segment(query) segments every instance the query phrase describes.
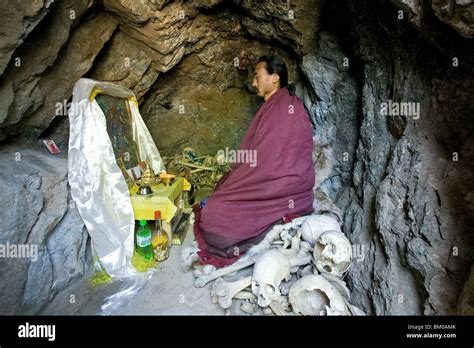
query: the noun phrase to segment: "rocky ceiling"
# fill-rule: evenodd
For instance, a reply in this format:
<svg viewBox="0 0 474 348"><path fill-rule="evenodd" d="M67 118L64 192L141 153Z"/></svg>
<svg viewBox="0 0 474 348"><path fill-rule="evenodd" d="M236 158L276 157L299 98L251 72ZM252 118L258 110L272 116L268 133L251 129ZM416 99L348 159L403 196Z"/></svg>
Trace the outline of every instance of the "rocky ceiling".
<svg viewBox="0 0 474 348"><path fill-rule="evenodd" d="M111 81L132 89L138 97L141 112L162 155L170 155L192 145L201 154L213 153L227 146L236 147L261 101L254 94L250 85L253 65L260 55L273 52L283 55L290 69L290 78L309 111L320 152L316 152L317 193L334 202L344 215L344 231L363 257L352 266L347 278L355 304L372 314L438 314L473 313L472 296L474 283L472 226L474 222L473 156L473 70L474 3L470 0L359 0L303 0L299 1L203 0L189 1L133 0L0 1L0 16L9 20L0 22L0 139L5 145L19 138L25 141L50 136L63 148L67 148L68 124L62 105L70 101L73 85L81 76ZM419 103L420 116L380 116L379 106L390 101ZM11 303L36 303L31 293L15 296ZM28 287L12 280L1 292L13 294L18 287ZM11 194L28 207L29 202L22 190ZM29 234L17 226L11 226L9 232ZM41 204L34 209L41 215ZM12 187L6 180L5 189Z"/></svg>
<svg viewBox="0 0 474 348"><path fill-rule="evenodd" d="M0 71L4 71L0 88L2 98L0 126L2 130L0 139L20 133L28 137L36 137L42 134L54 119L57 103L66 103L70 98L74 82L84 76L118 83L132 89L136 94L142 107L142 113L161 151L164 155L179 151L184 145L193 146L199 153L213 153L226 146L236 147L259 104L257 97L251 93L249 84L252 65L260 55L270 52L278 52L292 62L288 55L304 55L315 47L319 8L310 2L302 2L292 9L289 3L279 2L277 6L262 1L257 7L250 1L225 2L215 1L168 2L146 1L83 0L52 3L45 1L34 9L28 8L26 4L15 4L16 8L6 7L3 11L4 15L16 16L18 26L5 28L9 36L16 37L18 41L0 49L11 59L3 62ZM297 78L296 63L291 63L292 78ZM296 16L299 20L288 20L290 9L292 18Z"/></svg>

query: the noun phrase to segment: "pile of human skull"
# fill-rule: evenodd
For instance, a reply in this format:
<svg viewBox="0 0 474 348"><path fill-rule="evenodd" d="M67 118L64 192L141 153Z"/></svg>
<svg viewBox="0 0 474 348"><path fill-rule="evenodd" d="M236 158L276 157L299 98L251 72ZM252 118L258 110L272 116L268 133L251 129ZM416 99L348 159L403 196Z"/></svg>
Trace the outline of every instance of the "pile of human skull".
<svg viewBox="0 0 474 348"><path fill-rule="evenodd" d="M212 301L225 309L228 315L250 314L255 315L366 315L363 311L350 303L350 293L343 279L352 262L352 246L342 231L337 217L331 213L297 218L288 224L274 226L267 234L263 241L252 248L234 264L220 269L208 265L194 268L195 287L203 287L212 281L211 292Z"/></svg>

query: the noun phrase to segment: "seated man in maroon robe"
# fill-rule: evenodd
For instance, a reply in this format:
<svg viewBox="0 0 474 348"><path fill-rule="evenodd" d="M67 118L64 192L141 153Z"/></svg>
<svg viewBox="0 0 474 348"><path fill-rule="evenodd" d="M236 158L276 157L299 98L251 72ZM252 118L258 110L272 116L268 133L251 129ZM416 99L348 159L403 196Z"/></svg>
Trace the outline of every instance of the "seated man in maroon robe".
<svg viewBox="0 0 474 348"><path fill-rule="evenodd" d="M239 151L254 161L234 164L231 171L221 180L201 211L200 218L195 221L210 253L226 258L234 258L246 252L250 246L258 244L274 224L283 222L282 218L289 215L306 215L312 213L313 191L315 176L312 160L312 127L307 113L301 100L291 94L288 88L288 75L286 65L281 58L274 56L262 56L257 63L253 85L264 100L245 135Z"/></svg>

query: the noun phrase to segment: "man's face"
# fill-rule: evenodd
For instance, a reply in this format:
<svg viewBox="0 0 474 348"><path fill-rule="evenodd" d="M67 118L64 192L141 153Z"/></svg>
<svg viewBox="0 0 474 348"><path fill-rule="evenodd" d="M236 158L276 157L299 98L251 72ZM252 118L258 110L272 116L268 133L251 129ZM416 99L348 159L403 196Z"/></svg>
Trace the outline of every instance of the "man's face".
<svg viewBox="0 0 474 348"><path fill-rule="evenodd" d="M278 74L268 74L265 68L266 64L265 62L259 62L256 67L254 79L252 85L257 90L257 94L262 97L266 100L279 88L279 78Z"/></svg>

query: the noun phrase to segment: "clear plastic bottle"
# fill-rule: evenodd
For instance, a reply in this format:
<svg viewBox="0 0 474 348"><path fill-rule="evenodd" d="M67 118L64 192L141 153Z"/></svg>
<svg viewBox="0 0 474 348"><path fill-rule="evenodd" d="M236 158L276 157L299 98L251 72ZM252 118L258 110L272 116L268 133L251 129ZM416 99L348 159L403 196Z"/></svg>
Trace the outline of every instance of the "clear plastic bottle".
<svg viewBox="0 0 474 348"><path fill-rule="evenodd" d="M152 240L152 246L156 262L157 261L162 261L166 260L169 256L169 239L166 232L163 230L161 220L161 211L155 211L155 229L153 233Z"/></svg>

